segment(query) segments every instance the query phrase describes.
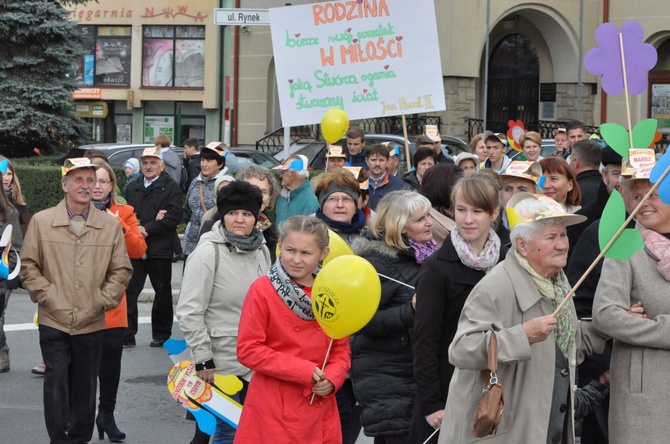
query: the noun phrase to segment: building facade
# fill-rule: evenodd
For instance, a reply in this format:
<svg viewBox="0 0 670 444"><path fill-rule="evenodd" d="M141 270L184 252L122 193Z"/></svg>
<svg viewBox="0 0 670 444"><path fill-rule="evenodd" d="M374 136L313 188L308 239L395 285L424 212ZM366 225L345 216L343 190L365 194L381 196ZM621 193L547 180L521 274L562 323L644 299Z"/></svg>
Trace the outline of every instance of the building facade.
<svg viewBox="0 0 670 444"><path fill-rule="evenodd" d="M144 143L160 132L170 134L177 144L191 136L203 141L222 140L235 145L251 145L266 134L282 126L274 72L274 62L269 26L219 26L214 24L214 8L266 8L279 6L270 0L102 0L71 8L72 16L88 39L87 52L75 72L83 89L75 94L75 107L94 121L93 141ZM447 111L436 113L442 119L441 133L468 139L468 119L485 119L489 127L518 119L529 125L542 121L580 120L592 126L607 121L628 125L624 96L610 97L601 92L598 78L588 73L581 62L586 51L596 46L594 35L597 26L607 20L619 26L628 19L642 23L645 40L659 50L659 64L649 75L649 93L630 98L631 117L634 122L651 116L660 117L663 126L670 133L670 20L658 0L631 2L619 0L547 0L537 3L502 0L434 0ZM295 5L317 1L293 1Z"/></svg>

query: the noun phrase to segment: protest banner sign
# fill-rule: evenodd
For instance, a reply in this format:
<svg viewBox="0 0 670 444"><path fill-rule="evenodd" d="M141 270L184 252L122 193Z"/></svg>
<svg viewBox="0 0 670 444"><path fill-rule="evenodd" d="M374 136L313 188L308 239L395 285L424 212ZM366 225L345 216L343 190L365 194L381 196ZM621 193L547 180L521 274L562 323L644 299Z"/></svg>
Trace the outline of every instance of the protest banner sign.
<svg viewBox="0 0 670 444"><path fill-rule="evenodd" d="M292 6L269 9L276 74L283 126L296 126L320 122L325 111L334 108L344 109L351 120L362 118L432 112L446 110L434 6L433 0L357 0Z"/></svg>

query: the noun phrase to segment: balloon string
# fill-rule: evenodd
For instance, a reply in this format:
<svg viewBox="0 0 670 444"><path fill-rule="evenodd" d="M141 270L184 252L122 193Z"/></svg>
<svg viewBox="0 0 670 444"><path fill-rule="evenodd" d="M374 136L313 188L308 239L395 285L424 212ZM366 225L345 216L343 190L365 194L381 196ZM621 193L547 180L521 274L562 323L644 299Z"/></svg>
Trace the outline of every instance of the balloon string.
<svg viewBox="0 0 670 444"><path fill-rule="evenodd" d="M323 371L324 370L329 357L334 340L332 337L323 363L321 370ZM309 404L312 405L315 395L315 393L313 393L310 400Z"/></svg>
<svg viewBox="0 0 670 444"><path fill-rule="evenodd" d="M380 273L377 273L379 277L385 278L392 281L405 286L413 290L415 290L415 287L412 286L397 280L387 276Z"/></svg>
<svg viewBox="0 0 670 444"><path fill-rule="evenodd" d="M440 429L438 427L423 443L423 444L427 444Z"/></svg>

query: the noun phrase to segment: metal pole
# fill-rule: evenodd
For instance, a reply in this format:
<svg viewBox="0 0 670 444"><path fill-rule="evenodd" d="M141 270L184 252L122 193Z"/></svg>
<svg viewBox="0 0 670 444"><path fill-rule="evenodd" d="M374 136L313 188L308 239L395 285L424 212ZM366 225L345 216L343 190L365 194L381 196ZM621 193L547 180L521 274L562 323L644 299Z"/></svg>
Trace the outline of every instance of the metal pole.
<svg viewBox="0 0 670 444"><path fill-rule="evenodd" d="M483 106L483 130L487 130L488 94L488 86L489 64L489 55L490 33L490 12L491 0L487 0L486 21L486 30L485 53L485 64L484 83Z"/></svg>
<svg viewBox="0 0 670 444"><path fill-rule="evenodd" d="M577 120L581 121L581 113L582 91L582 75L583 53L583 24L584 6L584 0L580 0L579 32L578 67L578 80L577 103Z"/></svg>

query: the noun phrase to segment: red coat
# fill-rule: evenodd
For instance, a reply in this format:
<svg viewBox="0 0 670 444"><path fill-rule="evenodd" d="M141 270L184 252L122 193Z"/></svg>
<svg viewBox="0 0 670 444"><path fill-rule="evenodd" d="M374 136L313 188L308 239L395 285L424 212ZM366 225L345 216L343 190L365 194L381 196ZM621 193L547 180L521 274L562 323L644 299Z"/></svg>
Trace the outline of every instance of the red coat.
<svg viewBox="0 0 670 444"><path fill-rule="evenodd" d="M116 205L112 203L109 210L119 215L117 219L120 223L124 233L124 237L128 254L131 259L140 259L148 249L144 238L140 233L137 219L132 205ZM125 293L123 299L116 308L109 310L105 313L105 329L124 327L128 327L127 314L127 307Z"/></svg>
<svg viewBox="0 0 670 444"><path fill-rule="evenodd" d="M238 333L237 355L239 362L254 371L249 387L234 443L271 443L276 444L313 443L342 443L341 428L335 394L346 378L350 365L349 338L334 341L324 373L335 386L333 393L324 397L316 396L312 405L309 405L314 368L323 364L330 340L315 321L306 321L294 314L277 294L268 278L264 276L256 280L251 286L243 304Z"/></svg>

